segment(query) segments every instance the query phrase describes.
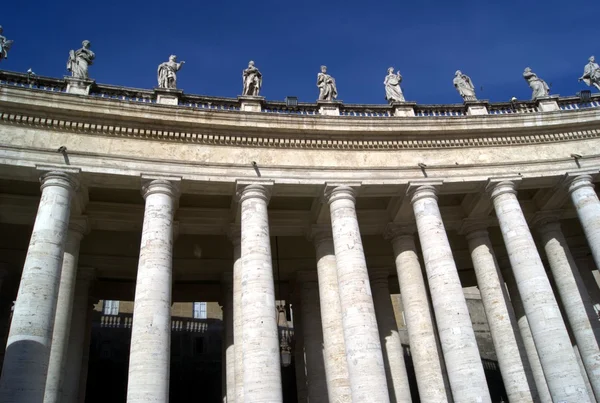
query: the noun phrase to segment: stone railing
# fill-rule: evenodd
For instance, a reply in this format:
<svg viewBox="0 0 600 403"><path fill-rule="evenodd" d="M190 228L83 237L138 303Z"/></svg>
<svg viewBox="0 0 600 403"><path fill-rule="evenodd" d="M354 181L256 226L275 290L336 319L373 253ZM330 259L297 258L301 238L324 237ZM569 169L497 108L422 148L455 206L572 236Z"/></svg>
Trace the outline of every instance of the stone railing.
<svg viewBox="0 0 600 403"><path fill-rule="evenodd" d="M171 321L171 330L174 332L201 333L207 332L211 321L217 321L214 319L199 319L189 318L173 317ZM99 322L99 326L103 328L128 329L132 328L133 315L121 313L118 315L100 315Z"/></svg>
<svg viewBox="0 0 600 403"><path fill-rule="evenodd" d="M90 81L84 93L91 97L112 100L150 104L165 104L194 109L212 111L246 111L285 115L321 115L351 117L383 118L398 117L461 117L471 115L527 114L550 111L600 108L600 94L594 94L585 99L578 96L562 97L553 96L533 101L517 101L490 104L486 101L468 102L464 104L436 105L419 105L410 102L385 105L344 104L340 102L322 103L307 103L299 102L293 106L281 101L266 101L262 98L243 97L235 98L215 97L185 94L180 90L152 90L131 88L101 84ZM0 86L25 88L48 92L70 92L68 84L73 80L68 77L60 79L29 74L0 71ZM161 101L161 94L168 101Z"/></svg>

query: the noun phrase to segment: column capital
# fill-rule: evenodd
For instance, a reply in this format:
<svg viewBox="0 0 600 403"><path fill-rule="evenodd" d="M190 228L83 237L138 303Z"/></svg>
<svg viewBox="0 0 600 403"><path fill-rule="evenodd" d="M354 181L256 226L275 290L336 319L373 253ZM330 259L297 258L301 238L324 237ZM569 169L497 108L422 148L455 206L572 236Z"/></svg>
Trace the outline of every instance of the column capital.
<svg viewBox="0 0 600 403"><path fill-rule="evenodd" d="M443 182L441 181L439 182L435 182L423 183L413 182L409 184L407 192L410 198L411 205L415 203L415 202L424 198L429 198L433 199L437 201L438 197L439 188Z"/></svg>
<svg viewBox="0 0 600 403"><path fill-rule="evenodd" d="M486 191L490 192L490 197L492 201L501 195L509 193L516 195L519 182L520 182L520 178L502 178L498 179L490 178L486 187Z"/></svg>
<svg viewBox="0 0 600 403"><path fill-rule="evenodd" d="M391 272L391 270L386 268L375 268L377 269L373 269L369 270L369 276L371 283L379 283L383 284L384 283L389 286L389 279Z"/></svg>
<svg viewBox="0 0 600 403"><path fill-rule="evenodd" d="M534 214L534 215L530 221L530 225L541 235L551 232L556 231L560 231L560 219L562 215L559 210L550 210L548 211L540 211Z"/></svg>
<svg viewBox="0 0 600 403"><path fill-rule="evenodd" d="M161 194L165 194L176 200L179 198L180 192L181 177L166 177L147 175L143 174L141 177L142 181L142 195L145 199L150 195L159 193Z"/></svg>
<svg viewBox="0 0 600 403"><path fill-rule="evenodd" d="M312 241L316 246L322 242L329 241L333 240L332 234L332 230L331 225L312 225L307 235L307 238Z"/></svg>
<svg viewBox="0 0 600 403"><path fill-rule="evenodd" d="M227 236L228 238L234 246L239 246L241 243L241 228L240 224L230 224L229 228L227 230Z"/></svg>
<svg viewBox="0 0 600 403"><path fill-rule="evenodd" d="M391 241L403 237L408 237L413 238L417 230L415 222L397 223L391 222L387 224L383 234L384 239Z"/></svg>
<svg viewBox="0 0 600 403"><path fill-rule="evenodd" d="M587 173L567 173L567 178L566 183L569 194L581 188L589 187L593 190L595 186L593 183L593 174Z"/></svg>
<svg viewBox="0 0 600 403"><path fill-rule="evenodd" d="M300 284L308 282L317 282L318 280L317 272L315 271L298 271L296 272L295 283Z"/></svg>
<svg viewBox="0 0 600 403"><path fill-rule="evenodd" d="M72 216L69 221L69 225L68 230L76 234L80 239L85 235L89 234L89 222L87 216Z"/></svg>
<svg viewBox="0 0 600 403"><path fill-rule="evenodd" d="M465 219L463 220L458 232L465 235L467 240L472 239L483 236L489 236L487 228L489 227L489 220L486 218L482 218L480 219Z"/></svg>
<svg viewBox="0 0 600 403"><path fill-rule="evenodd" d="M236 181L236 195L240 203L250 198L256 198L264 200L268 204L270 200L272 193L272 189L274 185L273 181Z"/></svg>
<svg viewBox="0 0 600 403"><path fill-rule="evenodd" d="M50 186L55 186L62 187L68 190L72 193L76 192L79 187L79 181L77 177L80 171L79 169L66 170L47 167L37 167L37 170L41 172L40 178L41 186L41 190Z"/></svg>
<svg viewBox="0 0 600 403"><path fill-rule="evenodd" d="M345 199L350 200L354 203L356 202L356 197L359 189L361 185L360 183L327 183L325 188L324 195L326 201L330 206L332 202L337 200L341 200Z"/></svg>
<svg viewBox="0 0 600 403"><path fill-rule="evenodd" d="M76 280L78 282L82 282L85 284L91 284L91 282L95 280L96 276L96 269L91 267L81 266L77 269Z"/></svg>

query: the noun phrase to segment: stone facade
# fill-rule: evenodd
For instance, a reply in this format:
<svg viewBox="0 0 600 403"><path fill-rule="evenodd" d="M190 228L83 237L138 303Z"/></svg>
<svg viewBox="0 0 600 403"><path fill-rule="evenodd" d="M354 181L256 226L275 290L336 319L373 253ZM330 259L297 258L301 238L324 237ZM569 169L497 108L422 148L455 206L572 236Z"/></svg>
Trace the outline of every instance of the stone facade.
<svg viewBox="0 0 600 403"><path fill-rule="evenodd" d="M597 268L600 263L600 202L595 187L600 167L600 97L583 104L576 96L500 104L429 106L413 104L373 106L336 104L336 114L321 113L317 104L288 105L262 99L252 108L243 107L244 100L175 94L169 104L161 103L155 92L92 84L88 95L69 93L66 81L39 77L32 83L18 74L0 72L0 237L1 241L0 330L6 343L0 387L0 403L82 402L173 403L196 400L230 402L500 402L598 401L599 338ZM206 318L193 318L193 302L205 301ZM120 301L117 311L106 314L100 301Z"/></svg>

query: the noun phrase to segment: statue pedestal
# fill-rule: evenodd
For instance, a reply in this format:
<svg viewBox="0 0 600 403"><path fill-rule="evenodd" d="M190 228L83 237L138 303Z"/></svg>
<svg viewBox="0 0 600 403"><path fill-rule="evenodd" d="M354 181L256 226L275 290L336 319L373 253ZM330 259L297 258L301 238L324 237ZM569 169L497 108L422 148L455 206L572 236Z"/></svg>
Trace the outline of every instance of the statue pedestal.
<svg viewBox="0 0 600 403"><path fill-rule="evenodd" d="M240 110L247 112L262 112L262 103L265 98L261 96L237 96L240 103Z"/></svg>
<svg viewBox="0 0 600 403"><path fill-rule="evenodd" d="M157 103L165 105L179 105L179 99L183 94L183 90L176 89L162 88L155 88L154 91Z"/></svg>
<svg viewBox="0 0 600 403"><path fill-rule="evenodd" d="M67 84L66 92L68 93L82 95L89 95L91 87L95 82L94 80L86 79L81 79L69 76L64 76L65 80Z"/></svg>
<svg viewBox="0 0 600 403"><path fill-rule="evenodd" d="M538 108L539 111L544 112L552 111L556 111L560 110L559 106L557 102L557 101L559 97L558 95L551 95L553 96L541 97L537 98L536 100Z"/></svg>
<svg viewBox="0 0 600 403"><path fill-rule="evenodd" d="M319 114L326 116L340 116L340 106L343 102L335 100L336 101L317 100L317 104L319 107Z"/></svg>
<svg viewBox="0 0 600 403"><path fill-rule="evenodd" d="M393 109L393 115L397 117L415 117L414 107L416 106L416 102L394 102L390 105Z"/></svg>
<svg viewBox="0 0 600 403"><path fill-rule="evenodd" d="M469 100L464 102L464 103L467 108L466 114L470 116L481 115L488 115L488 110L489 100Z"/></svg>

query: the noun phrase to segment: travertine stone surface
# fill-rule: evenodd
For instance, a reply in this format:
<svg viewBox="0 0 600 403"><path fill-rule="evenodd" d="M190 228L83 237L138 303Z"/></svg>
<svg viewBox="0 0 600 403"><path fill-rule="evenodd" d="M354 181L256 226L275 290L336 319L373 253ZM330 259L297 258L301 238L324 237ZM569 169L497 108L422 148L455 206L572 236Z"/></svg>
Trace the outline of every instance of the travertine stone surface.
<svg viewBox="0 0 600 403"><path fill-rule="evenodd" d="M83 359L84 351L89 347L85 345L86 339L89 343L89 336L85 333L92 331L88 326L88 315L91 308L89 301L89 293L91 282L93 281L95 270L91 268L84 267L80 267L77 271L71 323L67 355L66 368L62 390L62 396L61 403L80 403L78 396L81 392L85 397L85 391L80 391L80 380L87 372Z"/></svg>
<svg viewBox="0 0 600 403"><path fill-rule="evenodd" d="M74 176L68 173L57 171L51 171L41 175L41 185L42 193L35 222L24 265L8 338L0 385L0 403L37 403L43 401L52 341L52 335L60 282L60 274L67 237L72 195L78 185Z"/></svg>
<svg viewBox="0 0 600 403"><path fill-rule="evenodd" d="M579 351L581 358L589 379L596 400L600 399L600 350L599 346L600 334L600 323L593 309L592 303L561 229L560 224L556 217L547 217L538 223L537 229L540 235L541 239L564 310Z"/></svg>
<svg viewBox="0 0 600 403"><path fill-rule="evenodd" d="M415 216L437 325L452 394L456 402L491 402L486 380L462 287L437 202L437 189L430 185L420 185L414 192L411 199Z"/></svg>
<svg viewBox="0 0 600 403"><path fill-rule="evenodd" d="M233 288L233 273L227 272L223 274L223 278L221 282L221 286L223 291L223 313L224 331L223 344L224 354L222 363L224 378L222 399L223 403L235 403L236 399L235 388L236 383L235 376L235 358L234 335Z"/></svg>
<svg viewBox="0 0 600 403"><path fill-rule="evenodd" d="M388 386L389 395L391 403L411 402L411 397L403 351L397 325L394 314L390 296L388 279L390 270L384 269L371 270L370 281L375 306L375 310L380 337Z"/></svg>
<svg viewBox="0 0 600 403"><path fill-rule="evenodd" d="M71 329L71 321L75 292L80 243L82 238L88 229L87 219L83 217L71 217L70 221L60 277L60 282L50 356L44 399L44 403L63 403L62 392L67 361L68 350L70 343L69 337Z"/></svg>
<svg viewBox="0 0 600 403"><path fill-rule="evenodd" d="M232 226L229 236L233 246L233 316L234 326L233 335L235 362L235 402L244 403L243 382L243 373L242 326L242 314L241 297L242 293L241 240L241 234L239 226Z"/></svg>
<svg viewBox="0 0 600 403"><path fill-rule="evenodd" d="M323 338L323 333L321 325L319 290L316 273L312 272L297 272L296 286L300 288L302 327L305 365L308 402L313 403L325 403L329 402L327 389L327 381L324 363Z"/></svg>
<svg viewBox="0 0 600 403"><path fill-rule="evenodd" d="M244 385L244 402L282 403L282 392L279 344L270 241L267 206L270 196L269 184L249 184L243 186L240 192L241 216L242 299L242 306Z"/></svg>
<svg viewBox="0 0 600 403"><path fill-rule="evenodd" d="M301 297L300 292L294 292L292 296L292 308L294 313L293 318L295 347L294 345L294 360L296 380L297 398L298 403L308 403L308 396L305 359L303 329L302 318Z"/></svg>
<svg viewBox="0 0 600 403"><path fill-rule="evenodd" d="M537 391L521 339L518 335L517 323L504 286L504 282L497 263L487 229L480 225L467 223L467 238L479 289L484 307L501 373L508 399L512 402L538 402Z"/></svg>
<svg viewBox="0 0 600 403"><path fill-rule="evenodd" d="M327 381L327 390L330 403L350 403L352 400L349 382L342 319L342 312L340 302L336 261L331 230L317 229L313 236L316 251L317 261L318 282L321 308L321 320L323 332L323 351Z"/></svg>
<svg viewBox="0 0 600 403"><path fill-rule="evenodd" d="M355 191L351 186L341 185L335 187L326 194L330 209L334 247L336 259L346 352L350 384L354 403L371 402L388 403L389 399L382 353L365 257L359 230L355 205Z"/></svg>
<svg viewBox="0 0 600 403"><path fill-rule="evenodd" d="M413 230L390 227L390 235L393 246L402 302L408 333L412 359L415 371L421 402L447 402L452 400L450 393L445 386L442 365L442 356L436 341L436 334L424 280L415 245Z"/></svg>
<svg viewBox="0 0 600 403"><path fill-rule="evenodd" d="M518 289L550 392L554 401L570 401L589 402L584 382L572 349L566 347L570 346L570 340L558 306L541 260L517 198L514 182L503 181L496 184L492 183L493 189L491 196Z"/></svg>
<svg viewBox="0 0 600 403"><path fill-rule="evenodd" d="M595 262L596 266L600 268L600 202L597 195L594 190L594 186L590 175L585 174L575 177L569 185L569 190L571 198L576 210L583 228Z"/></svg>
<svg viewBox="0 0 600 403"><path fill-rule="evenodd" d="M538 394L540 403L552 403L552 399L544 374L539 356L535 346L529 323L526 316L522 301L518 291L512 270L504 265L501 270L515 315L517 322L518 328L523 344Z"/></svg>
<svg viewBox="0 0 600 403"><path fill-rule="evenodd" d="M145 184L143 188L143 195L145 199L145 209L136 284L129 365L129 372L127 392L127 403L159 403L168 402L169 394L172 282L173 217L176 207L180 184L176 180L154 179Z"/></svg>

